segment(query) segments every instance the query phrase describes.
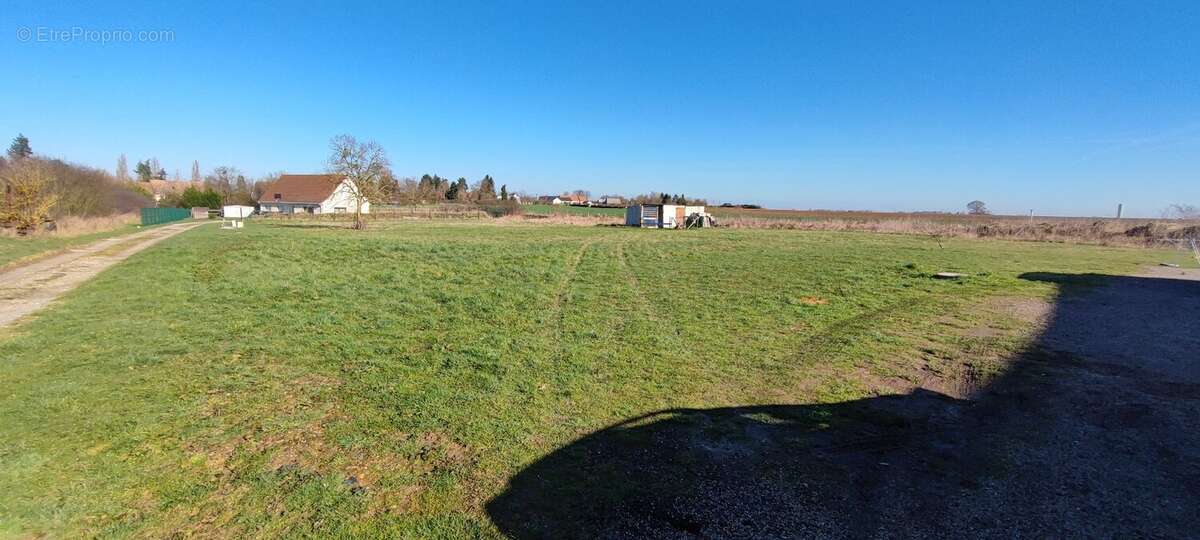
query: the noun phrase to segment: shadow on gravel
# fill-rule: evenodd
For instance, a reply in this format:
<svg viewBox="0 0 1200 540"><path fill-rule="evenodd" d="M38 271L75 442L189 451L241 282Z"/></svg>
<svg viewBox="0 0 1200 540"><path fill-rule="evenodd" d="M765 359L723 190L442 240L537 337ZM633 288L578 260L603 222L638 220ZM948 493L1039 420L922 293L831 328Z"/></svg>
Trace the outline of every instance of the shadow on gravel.
<svg viewBox="0 0 1200 540"><path fill-rule="evenodd" d="M1196 370L1200 317L1200 282L1150 278L1027 274L1022 278L1058 282L1064 290L1038 343L1013 361L1013 370L966 401L925 390L827 405L780 405L658 411L597 431L537 461L510 479L509 488L487 504L487 512L503 533L518 538L686 538L1192 536L1200 530L1200 381Z"/></svg>

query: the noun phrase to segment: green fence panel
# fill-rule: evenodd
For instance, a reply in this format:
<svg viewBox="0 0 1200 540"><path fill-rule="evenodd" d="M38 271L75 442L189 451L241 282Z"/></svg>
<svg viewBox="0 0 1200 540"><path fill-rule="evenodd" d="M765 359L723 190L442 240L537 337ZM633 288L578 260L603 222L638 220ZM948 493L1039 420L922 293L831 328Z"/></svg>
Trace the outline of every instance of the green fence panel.
<svg viewBox="0 0 1200 540"><path fill-rule="evenodd" d="M185 208L141 208L141 225L152 225L188 219L191 217L190 210Z"/></svg>

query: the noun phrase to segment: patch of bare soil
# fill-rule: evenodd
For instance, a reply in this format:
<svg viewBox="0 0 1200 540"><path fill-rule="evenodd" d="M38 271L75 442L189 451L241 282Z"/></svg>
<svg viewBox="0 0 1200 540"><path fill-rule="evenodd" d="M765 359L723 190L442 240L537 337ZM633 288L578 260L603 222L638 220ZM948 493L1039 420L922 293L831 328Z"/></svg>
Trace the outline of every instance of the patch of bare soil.
<svg viewBox="0 0 1200 540"><path fill-rule="evenodd" d="M596 432L538 461L511 479L508 489L488 503L487 512L502 531L517 538L574 537L635 538L834 538L1195 537L1200 523L1200 371L1196 340L1200 318L1200 282L1157 275L1132 277L1029 275L1025 278L1061 283L1062 296L1054 306L1004 301L993 307L1027 321L1042 321L1031 345L1011 361L1011 368L964 399L919 387L903 394L832 404L763 406L660 411ZM1000 324L986 332L964 327L965 335L1004 331Z"/></svg>

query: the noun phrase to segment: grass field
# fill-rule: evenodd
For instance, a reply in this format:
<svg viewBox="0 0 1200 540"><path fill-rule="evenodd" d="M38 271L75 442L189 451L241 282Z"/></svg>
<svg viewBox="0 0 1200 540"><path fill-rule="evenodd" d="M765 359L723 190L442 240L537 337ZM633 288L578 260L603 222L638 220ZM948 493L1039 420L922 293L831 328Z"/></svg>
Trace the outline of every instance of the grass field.
<svg viewBox="0 0 1200 540"><path fill-rule="evenodd" d="M955 239L849 233L743 230L664 231L598 227L408 223L363 232L254 222L238 233L205 227L179 235L99 276L43 315L0 336L0 536L258 536L491 537L499 533L483 508L521 468L597 428L661 408L841 402L881 391L876 381L914 379L918 372L952 378L967 368L983 378L1005 368L1000 358L1024 345L1024 334L973 334L961 331L982 324L1011 328L1018 323L981 313L986 297L1053 297L1054 284L1018 279L1022 272L1129 273L1166 255L1150 250ZM961 282L934 281L929 274L943 269L968 274Z"/></svg>

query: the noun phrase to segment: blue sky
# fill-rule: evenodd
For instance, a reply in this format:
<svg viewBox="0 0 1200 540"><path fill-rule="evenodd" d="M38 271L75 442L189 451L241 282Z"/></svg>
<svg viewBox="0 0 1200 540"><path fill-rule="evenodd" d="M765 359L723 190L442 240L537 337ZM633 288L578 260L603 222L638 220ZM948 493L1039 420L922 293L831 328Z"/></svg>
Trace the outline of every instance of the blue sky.
<svg viewBox="0 0 1200 540"><path fill-rule="evenodd" d="M123 6L18 1L1 12L0 138L26 133L37 152L112 170L119 153L133 161L150 156L187 177L193 158L205 169L229 164L255 176L272 171L320 171L331 136L348 133L384 144L398 174L480 177L486 173L515 189L536 193L582 188L598 194L662 190L719 200L797 208L961 211L970 199L983 199L997 212L1109 216L1122 201L1129 215L1155 216L1170 202L1200 202L1200 2L728 2L436 2L391 6L339 3L128 4ZM171 42L38 41L37 30L172 30ZM36 34L22 42L23 28Z"/></svg>

